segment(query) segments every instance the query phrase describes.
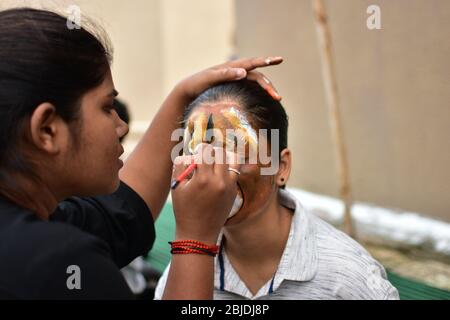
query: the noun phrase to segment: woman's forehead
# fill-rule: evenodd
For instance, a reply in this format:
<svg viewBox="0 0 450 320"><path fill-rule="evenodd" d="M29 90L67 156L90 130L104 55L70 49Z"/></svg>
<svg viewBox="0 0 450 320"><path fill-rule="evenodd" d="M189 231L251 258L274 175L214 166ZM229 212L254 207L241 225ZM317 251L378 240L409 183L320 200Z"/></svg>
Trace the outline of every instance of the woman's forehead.
<svg viewBox="0 0 450 320"><path fill-rule="evenodd" d="M194 126L225 129L225 128L234 129L244 128L248 129L253 128L247 116L236 103L220 103L216 104L205 104L198 107L191 113L187 120L188 127L192 128Z"/></svg>
<svg viewBox="0 0 450 320"><path fill-rule="evenodd" d="M189 145L193 150L197 144L208 140L208 131L211 129L218 129L225 132L220 141L226 140L230 145L234 145L241 141L243 145L247 145L251 148L256 150L258 143L258 139L255 130L248 120L246 116L236 104L225 103L210 105L203 105L194 111L189 118L186 128L186 137L191 136ZM216 131L214 135L218 133ZM232 132L229 131L231 128Z"/></svg>
<svg viewBox="0 0 450 320"><path fill-rule="evenodd" d="M196 107L192 112L188 118L188 120L195 120L200 117L202 119L205 115L222 116L226 114L232 110L238 111L238 112L242 113L242 110L238 104L230 102L220 102L222 103L204 104L200 105Z"/></svg>

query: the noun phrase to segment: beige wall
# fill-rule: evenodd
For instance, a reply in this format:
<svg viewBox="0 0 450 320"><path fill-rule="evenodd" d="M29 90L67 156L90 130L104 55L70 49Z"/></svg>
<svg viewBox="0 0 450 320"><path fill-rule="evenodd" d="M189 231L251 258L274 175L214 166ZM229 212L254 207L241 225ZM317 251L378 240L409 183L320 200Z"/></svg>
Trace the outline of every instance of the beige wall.
<svg viewBox="0 0 450 320"><path fill-rule="evenodd" d="M419 212L450 222L450 76L450 44L448 40L450 29L450 2L445 0L424 1L420 0L379 0L375 1L357 0L324 1L328 9L334 45L345 134L349 155L352 187L355 199ZM294 151L294 169L289 184L320 193L337 195L338 185L321 75L321 69L312 14L311 1L285 0L279 2L264 0L237 1L237 45L241 56L256 55L261 53L285 55L286 62L280 67L269 72L284 97L283 102L290 116L290 146ZM366 8L371 4L378 4L381 8L382 30L369 31L366 27Z"/></svg>
<svg viewBox="0 0 450 320"><path fill-rule="evenodd" d="M234 18L234 2L230 0L223 0L216 2L208 0L133 0L129 1L115 0L0 0L0 9L21 6L29 6L65 12L68 6L74 4L80 7L82 14L92 19L106 30L114 45L114 61L112 70L116 86L120 93L120 97L130 104L133 120L147 122L151 120L165 96L176 83L184 77L203 68L225 61L232 53L231 38L233 34Z"/></svg>
<svg viewBox="0 0 450 320"><path fill-rule="evenodd" d="M352 186L355 199L419 212L445 220L450 221L450 171L447 166L450 161L449 137L450 133L450 92L449 69L450 43L447 38L450 30L450 2L445 0L375 0L327 0L327 4L335 47L337 69L345 133L349 155ZM187 0L84 0L70 1L0 0L0 9L15 5L43 4L47 7L65 8L69 4L78 4L84 13L100 21L107 30L115 46L114 78L120 94L130 105L134 122L144 124L152 118L163 98L177 81L188 74L228 58L235 48L241 56L268 55L283 55L287 61L279 67L266 71L284 97L283 102L290 116L290 145L294 155L294 167L289 185L324 194L337 195L338 185L323 88L316 36L309 0L285 0L279 1L257 0ZM366 27L366 7L371 4L380 4L382 16L382 30L369 31ZM136 133L128 139L127 150L134 145Z"/></svg>

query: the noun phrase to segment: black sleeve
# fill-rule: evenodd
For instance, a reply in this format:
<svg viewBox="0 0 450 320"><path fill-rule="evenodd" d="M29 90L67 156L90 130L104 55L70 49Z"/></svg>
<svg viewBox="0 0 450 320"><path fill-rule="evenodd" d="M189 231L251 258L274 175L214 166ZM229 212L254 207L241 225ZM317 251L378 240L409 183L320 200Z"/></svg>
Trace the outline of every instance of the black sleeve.
<svg viewBox="0 0 450 320"><path fill-rule="evenodd" d="M51 221L55 221L68 223L84 231L102 239L110 246L112 257L117 266L122 267L128 264L136 257L147 254L153 244L155 237L154 223L149 208L140 196L122 181L117 191L110 195L86 198L72 197L60 203L57 209L51 216Z"/></svg>

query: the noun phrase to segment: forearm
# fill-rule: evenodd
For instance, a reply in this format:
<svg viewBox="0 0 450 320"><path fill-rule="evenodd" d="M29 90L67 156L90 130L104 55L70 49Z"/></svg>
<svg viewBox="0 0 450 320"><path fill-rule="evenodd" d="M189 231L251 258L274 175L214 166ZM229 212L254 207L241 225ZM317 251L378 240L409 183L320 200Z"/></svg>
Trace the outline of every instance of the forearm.
<svg viewBox="0 0 450 320"><path fill-rule="evenodd" d="M149 127L134 150L127 159L124 166L120 172L120 179L128 185L140 195L150 209L155 221L166 200L169 190L172 168L171 151L178 141L171 141L171 136L174 130L180 128L180 122L185 106L190 102L183 94L180 88L175 87L163 103L160 109L152 121Z"/></svg>
<svg viewBox="0 0 450 320"><path fill-rule="evenodd" d="M168 96L138 145L128 158L120 173L120 178L143 198L150 209L155 220L164 204L169 190L172 165L171 154L172 148L179 142L170 140L174 130L178 128L184 109L188 103L206 89L221 82L241 80L246 77L248 71L261 67L282 63L282 57L275 58L257 58L234 61L207 69L181 81ZM258 73L250 73L249 76L270 92L274 91L268 80Z"/></svg>

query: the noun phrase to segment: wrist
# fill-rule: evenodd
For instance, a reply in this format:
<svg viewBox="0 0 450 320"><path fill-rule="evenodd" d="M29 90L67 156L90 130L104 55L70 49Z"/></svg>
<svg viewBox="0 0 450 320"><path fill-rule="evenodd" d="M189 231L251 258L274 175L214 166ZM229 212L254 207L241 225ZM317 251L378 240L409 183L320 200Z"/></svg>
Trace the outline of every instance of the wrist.
<svg viewBox="0 0 450 320"><path fill-rule="evenodd" d="M215 234L209 235L200 235L192 233L184 232L176 232L175 236L174 241L188 240L192 240L201 242L203 243L212 245L217 243L218 238L219 234L213 235Z"/></svg>
<svg viewBox="0 0 450 320"><path fill-rule="evenodd" d="M183 79L183 81L178 82L173 88L170 94L171 95L177 99L182 102L184 108L185 107L193 100L193 98L187 90Z"/></svg>

